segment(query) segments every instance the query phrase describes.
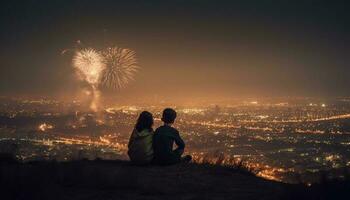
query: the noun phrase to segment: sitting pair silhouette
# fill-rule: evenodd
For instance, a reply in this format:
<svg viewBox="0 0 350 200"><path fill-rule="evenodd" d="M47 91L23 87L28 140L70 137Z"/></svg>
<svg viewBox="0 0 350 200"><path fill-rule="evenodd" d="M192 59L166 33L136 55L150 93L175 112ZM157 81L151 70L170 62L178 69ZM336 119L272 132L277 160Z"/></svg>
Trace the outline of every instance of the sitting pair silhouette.
<svg viewBox="0 0 350 200"><path fill-rule="evenodd" d="M151 113L147 111L143 111L139 116L136 124L131 135L128 145L128 154L131 161L136 164L143 165L151 164L164 165L170 165L183 162L190 162L192 158L190 155L182 156L184 152L185 144L179 133L179 131L172 126L174 123L177 115L176 111L170 108L165 108L162 114L162 120L164 124L153 131L153 126L154 122L153 117ZM173 149L174 142L178 148Z"/></svg>

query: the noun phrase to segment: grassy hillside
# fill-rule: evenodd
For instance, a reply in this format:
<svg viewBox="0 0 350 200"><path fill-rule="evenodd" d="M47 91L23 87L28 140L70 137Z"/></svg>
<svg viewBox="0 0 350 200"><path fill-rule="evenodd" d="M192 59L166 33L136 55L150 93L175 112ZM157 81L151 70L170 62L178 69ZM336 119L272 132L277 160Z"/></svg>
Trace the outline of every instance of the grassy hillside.
<svg viewBox="0 0 350 200"><path fill-rule="evenodd" d="M3 199L110 199L206 199L325 199L329 197L335 199L348 194L346 188L350 188L348 183L341 182L335 188L333 183L326 189L319 186L308 187L301 185L293 185L270 181L259 178L241 168L232 168L211 165L185 164L164 167L158 166L134 166L126 161L74 161L66 162L42 161L27 163L20 163L8 159L1 161L0 173L1 191Z"/></svg>

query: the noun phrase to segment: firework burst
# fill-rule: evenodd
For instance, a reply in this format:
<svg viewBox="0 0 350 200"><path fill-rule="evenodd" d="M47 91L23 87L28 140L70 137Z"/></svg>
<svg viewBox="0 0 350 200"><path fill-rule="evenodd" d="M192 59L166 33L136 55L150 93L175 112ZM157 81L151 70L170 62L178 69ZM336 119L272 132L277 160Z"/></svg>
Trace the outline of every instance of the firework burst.
<svg viewBox="0 0 350 200"><path fill-rule="evenodd" d="M102 54L104 58L104 62L105 66L101 76L101 85L104 87L114 89L120 89L125 87L128 83L134 79L135 72L137 72L139 68L137 64L137 61L135 56L135 52L129 49L125 49L116 47L110 47L103 51Z"/></svg>
<svg viewBox="0 0 350 200"><path fill-rule="evenodd" d="M103 61L104 59L102 55L94 49L89 48L87 49L78 50L73 58L73 63L74 69L75 67L77 71L80 76L80 78L86 81L96 87L99 83L101 74L104 69L105 69L105 65Z"/></svg>
<svg viewBox="0 0 350 200"><path fill-rule="evenodd" d="M100 78L101 74L105 67L103 60L103 56L100 53L93 49L89 48L90 49L84 49L77 51L74 57L73 58L73 65L81 79L84 80L91 85L92 89L93 98L92 99L90 107L94 112L98 111L99 103L100 93L98 90L98 86L100 82Z"/></svg>

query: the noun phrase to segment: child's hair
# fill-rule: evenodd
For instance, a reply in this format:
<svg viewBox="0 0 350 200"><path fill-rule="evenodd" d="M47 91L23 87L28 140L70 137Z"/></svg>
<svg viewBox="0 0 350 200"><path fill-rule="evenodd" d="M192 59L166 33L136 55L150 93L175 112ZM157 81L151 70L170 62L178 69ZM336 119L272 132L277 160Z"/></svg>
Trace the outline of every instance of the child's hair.
<svg viewBox="0 0 350 200"><path fill-rule="evenodd" d="M163 122L166 123L174 123L174 122L176 118L177 114L175 110L171 108L167 108L163 110L162 119Z"/></svg>
<svg viewBox="0 0 350 200"><path fill-rule="evenodd" d="M144 129L148 129L149 131L153 131L152 127L154 122L153 119L153 117L151 113L147 111L143 111L139 116L137 120L137 122L135 126L136 130L139 132L143 131Z"/></svg>

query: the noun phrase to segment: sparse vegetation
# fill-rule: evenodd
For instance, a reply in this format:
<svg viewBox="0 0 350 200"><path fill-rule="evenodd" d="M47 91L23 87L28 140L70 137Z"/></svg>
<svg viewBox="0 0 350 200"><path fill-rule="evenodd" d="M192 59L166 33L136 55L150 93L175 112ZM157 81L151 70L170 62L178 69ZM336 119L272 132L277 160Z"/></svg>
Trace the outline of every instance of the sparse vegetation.
<svg viewBox="0 0 350 200"><path fill-rule="evenodd" d="M7 155L1 155L0 182L3 199L103 199L340 199L349 196L350 180L326 180L321 183L309 186L302 184L288 184L265 180L255 176L253 171L245 166L242 161L234 165L226 166L222 164L219 157L215 163L208 162L183 164L163 167L159 166L135 166L126 161L117 160L113 161L107 161L98 159L93 161L85 160L64 162L48 161L41 161L22 163Z"/></svg>

